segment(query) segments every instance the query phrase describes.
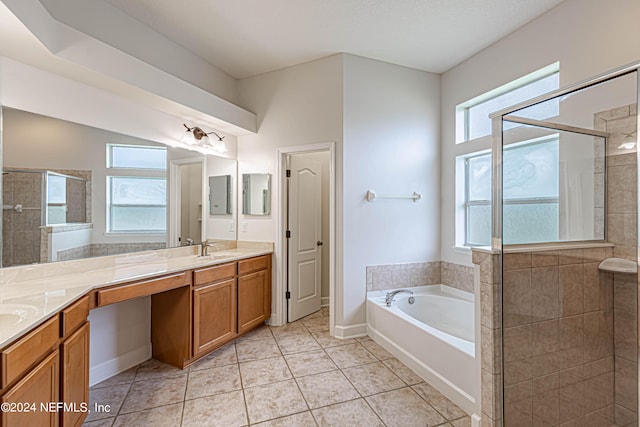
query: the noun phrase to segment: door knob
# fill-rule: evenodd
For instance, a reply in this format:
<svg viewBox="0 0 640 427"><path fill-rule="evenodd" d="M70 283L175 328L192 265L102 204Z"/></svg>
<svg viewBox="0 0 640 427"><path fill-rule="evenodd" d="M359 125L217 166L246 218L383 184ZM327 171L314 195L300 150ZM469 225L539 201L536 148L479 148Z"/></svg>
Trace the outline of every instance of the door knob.
<svg viewBox="0 0 640 427"><path fill-rule="evenodd" d="M323 244L323 242L321 241L317 241L317 246L322 246Z"/></svg>

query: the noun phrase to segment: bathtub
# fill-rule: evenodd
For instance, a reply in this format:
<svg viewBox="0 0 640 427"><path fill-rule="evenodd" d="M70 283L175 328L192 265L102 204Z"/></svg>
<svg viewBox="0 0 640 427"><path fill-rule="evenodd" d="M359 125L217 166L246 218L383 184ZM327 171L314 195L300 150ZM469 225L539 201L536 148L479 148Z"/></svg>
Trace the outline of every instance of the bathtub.
<svg viewBox="0 0 640 427"><path fill-rule="evenodd" d="M397 294L390 308L385 305L385 297L387 290L368 292L366 305L367 315L367 330L370 337L411 368L469 414L477 412L476 398L479 394L478 375L478 366L475 356L475 334L474 295L445 285L430 285L410 288L414 293L415 303L409 304L409 293Z"/></svg>

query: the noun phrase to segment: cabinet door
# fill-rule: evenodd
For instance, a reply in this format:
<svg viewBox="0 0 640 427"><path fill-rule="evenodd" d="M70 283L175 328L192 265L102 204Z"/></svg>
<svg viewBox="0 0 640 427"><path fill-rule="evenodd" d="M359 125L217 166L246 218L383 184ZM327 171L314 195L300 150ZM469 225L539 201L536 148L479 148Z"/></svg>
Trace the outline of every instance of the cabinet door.
<svg viewBox="0 0 640 427"><path fill-rule="evenodd" d="M194 308L193 312L194 356L205 353L236 337L236 284L235 279L228 280L197 288L193 292L193 300Z"/></svg>
<svg viewBox="0 0 640 427"><path fill-rule="evenodd" d="M30 412L2 412L1 418L3 427L29 426L48 427L57 426L60 414L53 407L51 411L41 410L41 403L45 404L58 402L59 392L59 357L57 349L30 372L20 381L2 396L2 403L7 403L15 406L15 410L20 408L16 405L26 404L35 404L35 408L29 408Z"/></svg>
<svg viewBox="0 0 640 427"><path fill-rule="evenodd" d="M270 289L267 270L262 270L257 272L238 277L238 333L241 334L261 324L268 318L270 309Z"/></svg>
<svg viewBox="0 0 640 427"><path fill-rule="evenodd" d="M61 400L68 405L67 408L74 408L75 410L66 410L62 412L61 420L64 427L81 426L88 413L81 411L83 404L88 405L89 401L89 322L86 322L83 326L62 343L61 348L61 363L62 367L61 384Z"/></svg>

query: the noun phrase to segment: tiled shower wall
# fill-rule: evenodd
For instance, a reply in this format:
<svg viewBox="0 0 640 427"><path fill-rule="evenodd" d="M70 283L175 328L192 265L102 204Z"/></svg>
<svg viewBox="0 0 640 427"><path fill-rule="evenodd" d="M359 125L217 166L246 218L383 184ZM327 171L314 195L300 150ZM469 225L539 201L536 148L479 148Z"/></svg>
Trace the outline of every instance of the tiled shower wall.
<svg viewBox="0 0 640 427"><path fill-rule="evenodd" d="M434 261L430 262L366 266L366 275L367 291L372 291L402 288L435 284L444 284L468 292L473 292L473 267L450 263L445 261Z"/></svg>
<svg viewBox="0 0 640 427"><path fill-rule="evenodd" d="M637 202L637 147L630 149L619 148L622 144L637 141L637 106L632 104L594 114L594 128L608 133L606 152L606 233L607 241L615 244L614 256L637 261ZM636 275L615 274L613 281L614 355L615 385L615 421L617 425L637 425L638 392L637 387L638 372L637 368L638 330L637 306L638 284Z"/></svg>

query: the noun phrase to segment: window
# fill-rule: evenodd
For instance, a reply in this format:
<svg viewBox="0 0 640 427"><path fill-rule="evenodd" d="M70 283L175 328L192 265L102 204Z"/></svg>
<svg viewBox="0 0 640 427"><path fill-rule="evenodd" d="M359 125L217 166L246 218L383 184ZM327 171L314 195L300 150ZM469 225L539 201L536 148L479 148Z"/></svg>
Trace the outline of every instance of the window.
<svg viewBox="0 0 640 427"><path fill-rule="evenodd" d="M152 233L164 233L166 229L166 198L167 194L166 163L166 149L161 147L151 147L108 144L107 149L108 168L107 187L107 232L114 233L129 233L133 232Z"/></svg>
<svg viewBox="0 0 640 427"><path fill-rule="evenodd" d="M492 113L559 88L559 63L555 63L461 104L456 107L456 120L457 124L456 143L460 143L491 135L491 122L488 116ZM527 108L527 117L540 120L559 115L559 99ZM505 129L515 126L515 124L506 124Z"/></svg>
<svg viewBox="0 0 640 427"><path fill-rule="evenodd" d="M47 173L47 201L46 224L63 224L67 222L67 194L66 177L48 172Z"/></svg>
<svg viewBox="0 0 640 427"><path fill-rule="evenodd" d="M505 148L503 155L503 215L504 243L510 244L521 243L549 242L559 240L559 138L555 137L519 143ZM485 153L465 157L465 200L464 204L466 221L465 246L489 245L491 236L491 153Z"/></svg>

